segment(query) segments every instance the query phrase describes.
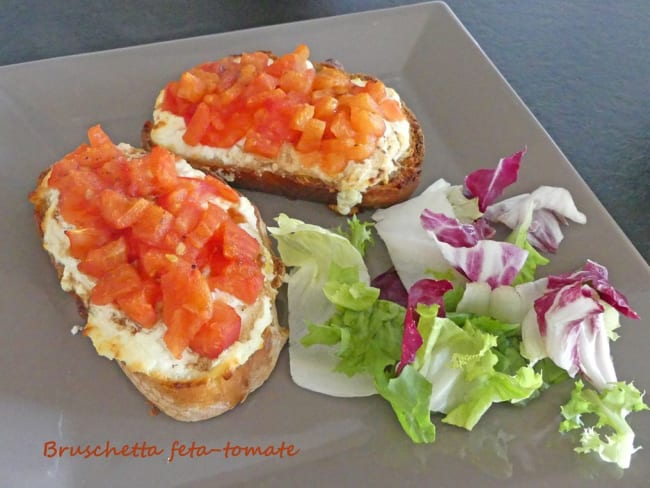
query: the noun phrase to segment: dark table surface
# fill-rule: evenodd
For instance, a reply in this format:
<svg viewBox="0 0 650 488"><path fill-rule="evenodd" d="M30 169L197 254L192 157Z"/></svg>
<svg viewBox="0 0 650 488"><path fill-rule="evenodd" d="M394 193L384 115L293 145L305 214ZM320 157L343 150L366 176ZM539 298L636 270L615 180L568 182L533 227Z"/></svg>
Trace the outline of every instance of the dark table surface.
<svg viewBox="0 0 650 488"><path fill-rule="evenodd" d="M618 2L586 0L525 0L514 2L499 0L447 0L449 5L536 116L646 260L650 258L650 234L647 219L650 209L650 4L647 0L625 0ZM393 6L417 2L384 0L231 1L198 0L189 2L169 0L141 0L128 2L71 0L46 2L37 0L23 1L4 0L0 19L0 65L10 64L187 37Z"/></svg>

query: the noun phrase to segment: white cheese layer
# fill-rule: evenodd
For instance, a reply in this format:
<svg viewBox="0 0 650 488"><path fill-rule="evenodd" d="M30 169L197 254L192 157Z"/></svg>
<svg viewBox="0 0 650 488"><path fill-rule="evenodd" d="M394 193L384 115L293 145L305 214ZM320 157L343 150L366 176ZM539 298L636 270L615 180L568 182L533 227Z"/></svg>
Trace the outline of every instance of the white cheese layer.
<svg viewBox="0 0 650 488"><path fill-rule="evenodd" d="M350 161L344 171L336 175L328 175L317 166L305 167L300 162L298 152L289 144L285 144L277 158L273 160L245 152L243 148L245 139L241 139L232 148L218 148L199 144L192 147L184 142L183 135L186 129L184 118L161 109L164 93L164 89L157 98L153 116L154 126L151 132L152 141L187 159L210 161L218 160L227 166L250 168L281 174L303 175L319 179L338 189L337 205L339 213L346 215L356 205L362 201L363 193L371 186L388 182L397 167L397 162L408 152L410 145L410 126L407 120L392 122L385 120L385 130L373 155L360 162ZM389 98L400 101L400 97L395 90L387 87L386 92ZM366 84L364 79L353 79L354 83L360 85Z"/></svg>
<svg viewBox="0 0 650 488"><path fill-rule="evenodd" d="M89 294L96 281L78 270L79 261L69 255L69 241L64 231L75 227L65 221L58 211L59 190L49 188L44 192L48 207L44 215L42 226L44 247L62 269L61 286L65 291L73 292L82 299L88 310L88 319L83 333L91 339L99 355L124 362L131 371L143 373L153 377L182 381L206 375L206 371L220 372L226 369L232 370L247 361L255 352L263 347L263 332L273 320L273 305L270 297L262 294L253 305L246 305L234 296L218 290L213 292L213 298L222 300L234 308L241 318L243 331L245 324L253 324L247 330L246 337L242 337L213 360L202 358L188 348L179 360L173 357L163 339L166 329L162 320L150 329L140 328L113 305L98 306L89 303ZM253 204L242 195L237 205L219 198L213 201L225 209L234 205L245 221L239 224L245 230L263 244L257 228L257 219ZM177 164L177 173L182 176L201 177L205 175L183 161ZM268 258L264 264L263 273L267 282L273 279L274 273L272 259ZM130 146L120 145L123 151Z"/></svg>

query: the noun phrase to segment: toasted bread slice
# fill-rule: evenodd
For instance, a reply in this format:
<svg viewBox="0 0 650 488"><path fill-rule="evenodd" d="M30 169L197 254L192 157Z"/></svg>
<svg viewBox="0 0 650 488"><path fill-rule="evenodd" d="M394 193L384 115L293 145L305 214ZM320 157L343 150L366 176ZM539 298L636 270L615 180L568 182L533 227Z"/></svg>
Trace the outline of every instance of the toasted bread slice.
<svg viewBox="0 0 650 488"><path fill-rule="evenodd" d="M146 398L163 412L175 419L183 421L195 421L207 419L221 414L243 402L249 394L264 383L274 368L281 350L287 339L287 330L278 324L275 299L284 271L283 265L272 252L265 225L255 207L242 195L236 203L219 202L238 218L239 225L259 242L261 251L259 262L264 278L262 291L252 304L247 304L225 293L219 293L219 299L228 301L241 317L241 331L238 339L215 358L203 357L187 347L178 358L166 347L164 336L167 326L160 320L152 327L143 327L127 315L114 304L98 305L91 301L91 291L94 285L93 278L77 269L80 261L72 257L66 231L76 228L64 220L60 210L60 191L47 185L53 170L49 168L40 177L37 187L30 195L43 244L56 269L63 289L76 297L81 315L87 321L82 333L91 339L99 355L115 360L126 375ZM129 161L136 161L144 152L124 145L118 145ZM198 178L198 172L182 161L177 161L175 167Z"/></svg>
<svg viewBox="0 0 650 488"><path fill-rule="evenodd" d="M305 165L300 163L301 156L290 143L285 143L279 154L273 158L265 157L245 150L245 137L230 148L217 148L202 144L187 145L183 137L187 127L184 117L177 116L164 108L165 88L161 91L156 101L153 120L145 123L142 132L142 143L145 148L160 145L186 159L192 166L221 177L238 187L282 195L294 199L303 199L324 202L343 215L364 208L381 208L408 199L420 182L421 165L424 157L424 138L422 130L414 114L392 88L386 88L387 96L399 102L404 118L398 121L384 121L386 128L371 156L359 161L348 160L346 167L337 174L321 171L317 165ZM371 75L345 73L354 85L361 86L378 80ZM331 62L311 63L316 72L335 67ZM271 59L279 59L272 54Z"/></svg>

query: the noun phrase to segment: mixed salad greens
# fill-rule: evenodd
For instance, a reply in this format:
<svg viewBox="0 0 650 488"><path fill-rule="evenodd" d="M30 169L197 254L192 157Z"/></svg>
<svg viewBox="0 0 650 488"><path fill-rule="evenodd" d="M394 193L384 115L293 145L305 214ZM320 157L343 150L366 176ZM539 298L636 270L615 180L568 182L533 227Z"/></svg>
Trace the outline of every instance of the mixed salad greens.
<svg viewBox="0 0 650 488"><path fill-rule="evenodd" d="M281 214L271 231L282 259L292 270L288 278L291 375L299 386L330 395L348 397L381 394L391 405L405 433L416 443L432 443L437 436L431 413L442 414L442 422L471 430L494 403L505 402L524 406L554 384L574 379L575 385L570 399L561 409L560 431L583 430L576 452L596 452L603 459L626 469L635 450L634 433L625 419L629 413L647 409L642 393L631 383L618 380L610 352L610 341L615 340L620 314L633 319L639 318L623 295L610 284L606 267L588 260L580 270L538 278L538 268L550 262L543 253L554 253L563 239L562 227L568 220L584 224L587 218L577 209L567 189L543 186L533 192L498 201L505 188L516 181L525 149L499 161L494 169L482 169L469 174L462 185L452 185L441 178L414 199L374 212L373 221L363 223L353 216L346 229L328 230ZM371 280L363 258L367 246L372 245L373 227L386 245L394 267ZM505 225L511 232L504 240L497 240L494 225Z"/></svg>

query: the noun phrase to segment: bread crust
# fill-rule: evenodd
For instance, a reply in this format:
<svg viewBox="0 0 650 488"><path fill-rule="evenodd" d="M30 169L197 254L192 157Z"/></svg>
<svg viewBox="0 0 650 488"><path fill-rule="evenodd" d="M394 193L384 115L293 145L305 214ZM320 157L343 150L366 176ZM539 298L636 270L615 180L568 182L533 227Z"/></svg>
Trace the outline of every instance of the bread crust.
<svg viewBox="0 0 650 488"><path fill-rule="evenodd" d="M156 377L132 370L122 361L116 361L121 369L138 390L157 408L174 419L187 422L205 420L219 415L237 406L266 381L275 367L280 353L288 338L288 330L279 324L275 304L276 289L281 285L284 272L284 266L279 258L273 253L265 225L256 207L256 214L258 230L270 257L273 261L273 278L266 284L263 292L271 297L272 311L272 319L262 333L263 345L242 364L232 366L222 364L193 379L181 381ZM44 237L44 220L49 207L46 196L47 192L47 179L51 167L40 173L36 189L28 196L34 207L34 215L41 239ZM85 298L69 292L76 300L81 318L88 320L88 304ZM63 278L64 267L48 252L59 279ZM85 327L93 327L92 321L88 321Z"/></svg>
<svg viewBox="0 0 650 488"><path fill-rule="evenodd" d="M118 362L120 368L142 394L158 408L166 414L179 421L201 421L220 415L243 402L249 394L261 386L269 376L276 365L277 359L287 339L287 331L279 325L276 318L274 324L266 328L263 334L264 344L262 348L257 350L246 362L235 369L216 376L206 376L197 380L179 382L175 381L163 381L141 373L131 371L124 363Z"/></svg>
<svg viewBox="0 0 650 488"><path fill-rule="evenodd" d="M218 159L210 160L189 158L185 155L179 154L191 165L208 173L227 180L235 187L280 195L292 199L310 200L325 203L334 208L337 202L338 189L334 185L317 178L296 174L275 172L267 169L269 165L261 165L255 168L227 165ZM367 188L363 193L363 200L355 209L384 208L408 199L416 189L420 181L421 167L425 154L425 145L423 132L414 112L402 101L402 105L410 130L410 146L405 154L398 162L398 166L387 183L378 183ZM149 151L155 145L150 134L155 124L150 120L144 123L141 133L142 146ZM377 78L366 74L353 74L349 76L369 81ZM334 66L331 62L315 63L315 69L325 66Z"/></svg>

